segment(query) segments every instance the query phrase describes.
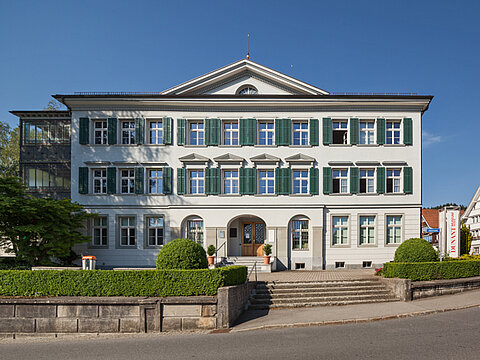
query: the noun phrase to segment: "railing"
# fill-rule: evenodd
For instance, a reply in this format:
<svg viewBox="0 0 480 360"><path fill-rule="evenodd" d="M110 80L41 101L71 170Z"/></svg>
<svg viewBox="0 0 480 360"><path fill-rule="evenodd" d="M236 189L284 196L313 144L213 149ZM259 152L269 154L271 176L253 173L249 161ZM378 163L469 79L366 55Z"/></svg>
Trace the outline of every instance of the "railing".
<svg viewBox="0 0 480 360"><path fill-rule="evenodd" d="M223 253L224 256L222 257L226 258L226 241L222 243L222 245L216 249L215 254L215 258L219 257L217 256L219 251L223 247L224 250Z"/></svg>
<svg viewBox="0 0 480 360"><path fill-rule="evenodd" d="M251 273L252 275L253 270L255 270L255 282L257 282L257 270L256 266L257 264L255 261L254 264L247 276L247 278L245 282L246 283L248 283Z"/></svg>

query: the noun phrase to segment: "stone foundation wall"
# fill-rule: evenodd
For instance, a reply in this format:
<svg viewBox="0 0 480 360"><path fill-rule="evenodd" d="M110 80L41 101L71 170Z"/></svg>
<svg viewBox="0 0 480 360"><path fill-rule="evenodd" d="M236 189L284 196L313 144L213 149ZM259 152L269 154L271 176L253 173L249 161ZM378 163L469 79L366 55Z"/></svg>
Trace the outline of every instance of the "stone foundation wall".
<svg viewBox="0 0 480 360"><path fill-rule="evenodd" d="M448 294L452 294L468 290L480 288L480 277L474 277L470 278L457 279L445 280L441 280L418 282L411 282L411 292L413 300L427 297L443 295Z"/></svg>

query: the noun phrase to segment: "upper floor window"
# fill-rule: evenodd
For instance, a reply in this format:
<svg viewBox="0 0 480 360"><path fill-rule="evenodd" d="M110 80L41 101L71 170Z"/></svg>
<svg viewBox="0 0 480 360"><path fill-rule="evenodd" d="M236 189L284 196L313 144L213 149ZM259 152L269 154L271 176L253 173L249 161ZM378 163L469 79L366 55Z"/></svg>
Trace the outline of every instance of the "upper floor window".
<svg viewBox="0 0 480 360"><path fill-rule="evenodd" d="M296 194L308 194L309 192L309 174L308 170L294 170L293 173L293 193Z"/></svg>
<svg viewBox="0 0 480 360"><path fill-rule="evenodd" d="M107 125L107 121L105 120L96 120L93 122L94 126L94 144L100 144L102 145L107 144L108 136Z"/></svg>
<svg viewBox="0 0 480 360"><path fill-rule="evenodd" d="M363 120L359 122L360 138L360 144L374 144L375 140L375 122L373 121L363 121Z"/></svg>
<svg viewBox="0 0 480 360"><path fill-rule="evenodd" d="M258 125L259 135L259 145L274 145L274 123L272 120L271 122L267 121L259 121Z"/></svg>
<svg viewBox="0 0 480 360"><path fill-rule="evenodd" d="M131 120L133 121L127 120L129 121L122 121L121 124L121 132L122 144L135 144L135 121Z"/></svg>
<svg viewBox="0 0 480 360"><path fill-rule="evenodd" d="M107 192L107 177L106 173L107 173L106 169L94 169L92 170L93 176L93 193L96 194L106 194Z"/></svg>
<svg viewBox="0 0 480 360"><path fill-rule="evenodd" d="M149 121L149 144L154 144L158 145L159 144L163 144L163 124L161 120L156 120L154 121Z"/></svg>
<svg viewBox="0 0 480 360"><path fill-rule="evenodd" d="M60 189L70 189L70 170L66 167L62 165L25 165L23 168L24 181L26 186L31 189L47 188Z"/></svg>
<svg viewBox="0 0 480 360"><path fill-rule="evenodd" d="M150 194L162 194L163 192L163 171L160 169L150 169L149 171L148 169L149 185L149 189L148 189Z"/></svg>
<svg viewBox="0 0 480 360"><path fill-rule="evenodd" d="M224 145L239 145L239 128L238 121L224 121L223 124L223 131Z"/></svg>
<svg viewBox="0 0 480 360"><path fill-rule="evenodd" d="M304 146L308 145L308 136L309 132L308 127L308 122L306 121L296 121L294 122L293 123L293 145L299 145Z"/></svg>
<svg viewBox="0 0 480 360"><path fill-rule="evenodd" d="M205 193L204 184L204 170L191 170L189 174L190 183L190 187L189 187L191 195L192 194L203 194Z"/></svg>
<svg viewBox="0 0 480 360"><path fill-rule="evenodd" d="M239 192L239 174L238 170L225 170L224 173L224 193L227 194L238 194Z"/></svg>
<svg viewBox="0 0 480 360"><path fill-rule="evenodd" d="M346 169L334 169L332 172L332 186L333 184L332 191L334 193L348 193L348 170Z"/></svg>
<svg viewBox="0 0 480 360"><path fill-rule="evenodd" d="M260 194L274 194L275 192L275 180L274 171L272 170L262 170L260 171L259 172L259 186Z"/></svg>
<svg viewBox="0 0 480 360"><path fill-rule="evenodd" d="M27 144L59 143L69 143L71 134L70 133L70 124L57 123L53 124L48 124L34 123L26 122L24 126L24 143Z"/></svg>
<svg viewBox="0 0 480 360"><path fill-rule="evenodd" d="M238 95L254 95L258 94L258 90L254 87L250 85L246 85L239 88L239 90L237 92Z"/></svg>
<svg viewBox="0 0 480 360"><path fill-rule="evenodd" d="M375 191L374 183L375 179L375 170L371 169L360 169L360 187L359 192L362 193L374 193Z"/></svg>
<svg viewBox="0 0 480 360"><path fill-rule="evenodd" d="M189 141L189 145L204 145L204 125L203 121L190 121L189 124L189 135L188 133Z"/></svg>
<svg viewBox="0 0 480 360"><path fill-rule="evenodd" d="M387 169L386 186L386 193L400 193L401 191L401 170L399 169Z"/></svg>
<svg viewBox="0 0 480 360"><path fill-rule="evenodd" d="M133 194L135 191L135 181L134 170L132 169L122 169L124 170L120 170L121 190L120 188L122 194Z"/></svg>
<svg viewBox="0 0 480 360"><path fill-rule="evenodd" d="M348 142L347 138L348 132L348 121L346 120L333 120L332 123L332 143L335 144L347 144Z"/></svg>
<svg viewBox="0 0 480 360"><path fill-rule="evenodd" d="M401 122L397 120L387 120L386 123L386 144L400 144L400 136Z"/></svg>

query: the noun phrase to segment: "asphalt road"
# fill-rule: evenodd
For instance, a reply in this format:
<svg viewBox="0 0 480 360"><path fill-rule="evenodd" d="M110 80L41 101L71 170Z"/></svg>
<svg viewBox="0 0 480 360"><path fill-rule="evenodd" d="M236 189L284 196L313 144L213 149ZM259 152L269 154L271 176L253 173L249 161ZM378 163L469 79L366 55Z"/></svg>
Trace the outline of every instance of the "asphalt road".
<svg viewBox="0 0 480 360"><path fill-rule="evenodd" d="M106 338L34 340L13 340L0 342L0 359L4 360L11 359L34 360L49 359L113 359L117 360L130 359L138 360L143 359L259 359L377 359L480 359L480 307L432 315L359 324L298 328L290 328L277 330L214 334L156 335L143 335L112 337Z"/></svg>

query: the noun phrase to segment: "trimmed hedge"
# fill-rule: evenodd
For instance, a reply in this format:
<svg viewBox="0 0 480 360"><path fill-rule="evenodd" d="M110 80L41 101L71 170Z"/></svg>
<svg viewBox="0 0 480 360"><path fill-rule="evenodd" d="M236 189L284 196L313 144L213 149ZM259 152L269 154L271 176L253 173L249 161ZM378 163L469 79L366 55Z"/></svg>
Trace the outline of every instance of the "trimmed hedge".
<svg viewBox="0 0 480 360"><path fill-rule="evenodd" d="M382 276L389 278L393 278L395 277L409 279L413 281L425 281L443 279L450 279L480 276L480 260L458 260L456 261L428 262L416 263L399 263L391 262L384 264L382 271Z"/></svg>
<svg viewBox="0 0 480 360"><path fill-rule="evenodd" d="M139 270L123 271L101 270L38 270L34 271L28 270L8 270L0 271L0 296L125 296L129 297L138 296L156 297L183 296L216 295L219 287L237 285L246 282L247 268L243 266L232 266L210 270L206 269L196 270Z"/></svg>

